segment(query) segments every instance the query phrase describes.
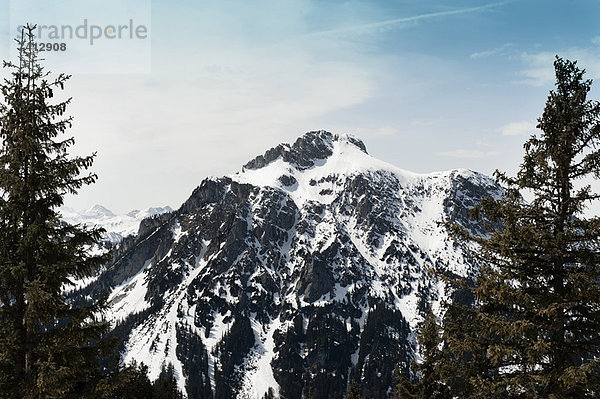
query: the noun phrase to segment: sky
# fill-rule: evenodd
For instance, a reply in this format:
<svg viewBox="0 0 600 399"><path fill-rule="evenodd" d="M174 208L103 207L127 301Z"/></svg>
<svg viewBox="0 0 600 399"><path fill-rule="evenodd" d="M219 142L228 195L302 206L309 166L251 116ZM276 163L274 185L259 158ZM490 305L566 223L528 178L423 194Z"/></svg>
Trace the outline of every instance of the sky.
<svg viewBox="0 0 600 399"><path fill-rule="evenodd" d="M306 131L323 129L336 133L351 133L364 141L370 154L404 169L423 173L464 167L489 174L498 169L514 174L522 160L524 142L534 130L554 81L552 65L555 55L577 60L589 79L600 79L600 3L596 0L524 0L502 1L466 0L331 1L257 0L131 0L127 2L72 0L0 0L0 53L5 60L14 55L12 42L17 26L29 21L44 25L81 23L85 20L104 29L130 20L147 28L145 38L110 40L103 37L91 45L88 39L52 39L52 43L67 42L67 52L49 54L46 66L53 71L73 74L63 94L73 98L69 111L75 120L70 133L77 139L72 154L98 153L92 170L99 175L97 183L66 199L66 205L83 210L99 203L118 213L153 206L178 207L204 178L235 173L249 160L281 142L292 142ZM600 81L594 85L589 97L600 100Z"/></svg>

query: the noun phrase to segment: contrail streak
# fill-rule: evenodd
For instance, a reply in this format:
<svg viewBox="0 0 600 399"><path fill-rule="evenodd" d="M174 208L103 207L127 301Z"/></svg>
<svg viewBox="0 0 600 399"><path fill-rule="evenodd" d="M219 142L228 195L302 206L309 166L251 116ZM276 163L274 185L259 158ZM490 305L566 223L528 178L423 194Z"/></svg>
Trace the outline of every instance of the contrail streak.
<svg viewBox="0 0 600 399"><path fill-rule="evenodd" d="M429 13L413 16L393 19L341 28L321 31L308 34L304 36L305 38L317 36L321 36L342 33L380 28L391 26L398 24L413 22L428 19L446 16L469 13L475 12L500 6L513 2L514 0L493 3L481 6L460 9L454 10Z"/></svg>

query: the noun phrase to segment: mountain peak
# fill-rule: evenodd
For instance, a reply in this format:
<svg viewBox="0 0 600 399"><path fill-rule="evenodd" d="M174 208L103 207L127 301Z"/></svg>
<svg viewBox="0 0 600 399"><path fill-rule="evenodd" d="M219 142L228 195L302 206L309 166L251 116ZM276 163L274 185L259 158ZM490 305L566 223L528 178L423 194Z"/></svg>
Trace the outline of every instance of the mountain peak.
<svg viewBox="0 0 600 399"><path fill-rule="evenodd" d="M288 144L282 144L270 149L263 154L258 156L242 167L245 169L259 169L267 165L281 157L286 162L294 165L297 169L301 170L310 168L315 165L315 161L326 159L333 154L334 142L342 142L352 144L367 155L366 147L361 140L353 136L347 134L339 135L323 130L307 132L296 140L292 145Z"/></svg>
<svg viewBox="0 0 600 399"><path fill-rule="evenodd" d="M142 210L136 209L129 212L125 215L127 216L138 219L150 217L161 214L174 211L169 205L162 207L152 207L146 208Z"/></svg>
<svg viewBox="0 0 600 399"><path fill-rule="evenodd" d="M110 217L114 217L115 215L113 212L99 204L97 204L85 212L87 215L92 216L103 217L101 216Z"/></svg>
<svg viewBox="0 0 600 399"><path fill-rule="evenodd" d="M372 393L373 398L385 398L394 385L393 368L400 364L408 374L408 364L419 356L415 330L430 309L440 315L442 302L452 300L451 291L435 275L473 276L477 266L463 243L456 242L440 222L457 223L479 237L487 232L469 218L469 210L485 197L502 195L502 190L493 180L466 169L416 175L368 155L361 141L351 136L318 131L305 134L291 144L281 144L248 163L245 170L230 176L205 179L178 211L142 223L137 236L124 242L114 260L98 278L78 294L83 298L102 294L110 287L108 315L113 322L123 320L124 343L123 362L142 361L149 366L150 379L158 378L162 364L173 364L180 389L188 389L188 397L243 397L262 398L266 396L300 398L311 388L315 397L341 398L351 377L380 390ZM335 345L319 345L336 341Z"/></svg>

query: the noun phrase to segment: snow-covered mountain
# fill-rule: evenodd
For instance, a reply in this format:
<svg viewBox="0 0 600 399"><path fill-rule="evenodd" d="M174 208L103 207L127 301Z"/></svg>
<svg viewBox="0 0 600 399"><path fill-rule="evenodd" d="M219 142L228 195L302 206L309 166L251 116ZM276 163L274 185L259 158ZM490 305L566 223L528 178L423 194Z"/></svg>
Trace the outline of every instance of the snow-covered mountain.
<svg viewBox="0 0 600 399"><path fill-rule="evenodd" d="M394 366L405 372L416 354L415 329L429 308L438 311L440 300L447 295L442 284L433 278L431 271L469 275L474 269L461 244L453 242L439 222L449 220L476 231L480 228L469 220L467 211L485 196L502 196L502 190L488 177L469 170L456 170L427 174L411 173L369 156L362 141L350 136L318 131L303 134L293 145L282 144L248 162L239 173L220 178L205 179L178 210L142 221L138 235L122 242L114 261L96 281L78 294L85 296L110 292L110 317L116 324L115 334L125 339L122 358L147 364L154 379L165 362L173 364L180 387L192 398L304 398L342 398L350 378L358 382L364 396L386 398L390 391Z"/></svg>
<svg viewBox="0 0 600 399"><path fill-rule="evenodd" d="M169 212L172 212L172 208L168 206L162 207L153 207L140 210L135 210L123 215L116 215L111 211L100 205L96 205L89 209L84 211L79 211L72 208L66 207L61 208L62 219L69 224L83 224L87 226L98 226L103 227L106 231L105 240L114 244L122 241L124 237L135 235L138 231L140 223L143 219Z"/></svg>

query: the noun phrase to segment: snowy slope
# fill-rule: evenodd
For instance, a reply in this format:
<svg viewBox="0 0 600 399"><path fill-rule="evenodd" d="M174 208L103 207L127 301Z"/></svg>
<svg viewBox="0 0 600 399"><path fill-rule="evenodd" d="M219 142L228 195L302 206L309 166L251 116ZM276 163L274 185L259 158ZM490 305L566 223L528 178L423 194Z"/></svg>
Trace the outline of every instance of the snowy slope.
<svg viewBox="0 0 600 399"><path fill-rule="evenodd" d="M369 156L363 143L355 137L318 131L305 134L293 144L282 144L248 162L238 174L204 180L180 209L162 218L146 221L135 240L122 249L117 259L83 296L110 289L111 319L128 325L124 361L142 360L149 365L151 377L156 377L163 363L173 363L180 387L187 390L190 398L219 397L261 398L270 390L274 397L301 398L310 386L315 397L341 398L350 377L367 386L375 375L378 388L368 388L371 397L386 397L391 381L391 370L398 364L404 372L416 354L414 331L428 309L439 311L439 302L447 295L443 285L432 276L431 270L470 276L476 266L465 255L464 245L453 242L439 222L449 220L478 232L478 227L469 220L467 211L483 197L503 195L491 178L469 170L456 170L426 174L411 173ZM99 209L100 219L114 217Z"/></svg>

